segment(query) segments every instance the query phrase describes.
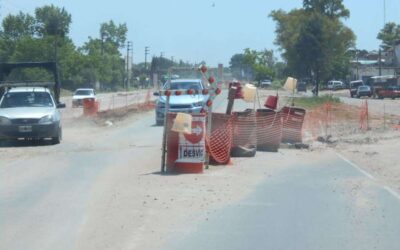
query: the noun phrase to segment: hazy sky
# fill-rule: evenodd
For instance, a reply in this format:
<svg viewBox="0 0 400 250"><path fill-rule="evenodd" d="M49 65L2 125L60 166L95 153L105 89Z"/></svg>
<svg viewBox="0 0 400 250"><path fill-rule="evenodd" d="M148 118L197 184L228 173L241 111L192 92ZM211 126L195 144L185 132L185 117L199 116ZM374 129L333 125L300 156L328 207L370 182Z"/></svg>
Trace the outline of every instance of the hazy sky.
<svg viewBox="0 0 400 250"><path fill-rule="evenodd" d="M219 63L228 64L230 59L233 54L242 52L245 47L260 50L264 48L278 50L274 44L275 34L275 23L267 16L272 10L281 9L288 10L301 6L302 0L206 0L202 1L180 0L108 0L0 0L1 8L1 18L10 13L16 13L20 11L32 13L36 7L51 4L65 8L72 16L73 21L70 34L76 45L80 46L87 40L88 36L99 37L99 24L112 19L118 23L126 22L129 30L128 39L134 43L134 62L140 62L144 60L144 46L150 46L150 54L159 56L161 52L168 58L181 59L185 61L196 62L204 60L211 65ZM351 10L351 17L345 21L348 26L353 29L357 37L357 48L372 50L378 48L379 42L375 37L384 24L384 0L345 0L345 6ZM393 21L400 24L400 0L386 0L386 21Z"/></svg>

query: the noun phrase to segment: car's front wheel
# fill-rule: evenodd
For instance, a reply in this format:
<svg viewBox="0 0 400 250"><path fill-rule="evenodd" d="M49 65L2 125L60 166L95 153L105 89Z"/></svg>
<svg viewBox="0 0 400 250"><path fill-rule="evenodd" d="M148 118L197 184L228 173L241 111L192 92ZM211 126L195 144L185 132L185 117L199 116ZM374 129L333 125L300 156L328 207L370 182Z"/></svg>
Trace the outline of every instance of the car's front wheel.
<svg viewBox="0 0 400 250"><path fill-rule="evenodd" d="M56 136L52 138L52 142L55 146L55 144L59 144L61 142L62 138L62 128L60 127L58 131Z"/></svg>

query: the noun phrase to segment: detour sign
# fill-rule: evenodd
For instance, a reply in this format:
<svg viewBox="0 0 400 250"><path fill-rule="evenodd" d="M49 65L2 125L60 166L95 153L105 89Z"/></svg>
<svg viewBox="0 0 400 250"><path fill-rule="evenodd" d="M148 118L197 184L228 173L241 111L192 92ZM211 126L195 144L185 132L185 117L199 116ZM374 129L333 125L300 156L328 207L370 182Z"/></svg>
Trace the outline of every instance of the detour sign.
<svg viewBox="0 0 400 250"><path fill-rule="evenodd" d="M205 161L205 116L192 116L192 134L179 134L179 147L178 158L176 162L181 163L201 163Z"/></svg>

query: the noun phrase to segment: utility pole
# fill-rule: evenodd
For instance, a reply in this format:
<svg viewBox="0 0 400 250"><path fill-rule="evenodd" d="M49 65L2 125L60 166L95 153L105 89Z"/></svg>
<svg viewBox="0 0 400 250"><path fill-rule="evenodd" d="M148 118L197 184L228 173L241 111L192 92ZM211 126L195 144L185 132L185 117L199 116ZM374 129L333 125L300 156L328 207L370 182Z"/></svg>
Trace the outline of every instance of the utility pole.
<svg viewBox="0 0 400 250"><path fill-rule="evenodd" d="M101 53L102 57L104 53L104 39L105 33L103 32L101 32Z"/></svg>
<svg viewBox="0 0 400 250"><path fill-rule="evenodd" d="M130 54L132 50L132 43L133 42L129 41L127 43L126 66L126 85L125 87L126 91L127 91L130 78L130 69L129 65L130 61Z"/></svg>
<svg viewBox="0 0 400 250"><path fill-rule="evenodd" d="M356 68L357 66L356 71L357 69L356 79L354 80L359 80L359 52L357 48L356 50Z"/></svg>
<svg viewBox="0 0 400 250"><path fill-rule="evenodd" d="M383 19L384 23L384 27L386 24L386 0L383 0L384 7L383 5L384 9L383 11L384 11L383 15L384 14L383 18L384 16L384 21Z"/></svg>
<svg viewBox="0 0 400 250"><path fill-rule="evenodd" d="M145 48L145 69L147 72L147 57L149 53L149 48L147 45Z"/></svg>
<svg viewBox="0 0 400 250"><path fill-rule="evenodd" d="M382 52L380 48L379 50L379 76L383 75L382 74Z"/></svg>

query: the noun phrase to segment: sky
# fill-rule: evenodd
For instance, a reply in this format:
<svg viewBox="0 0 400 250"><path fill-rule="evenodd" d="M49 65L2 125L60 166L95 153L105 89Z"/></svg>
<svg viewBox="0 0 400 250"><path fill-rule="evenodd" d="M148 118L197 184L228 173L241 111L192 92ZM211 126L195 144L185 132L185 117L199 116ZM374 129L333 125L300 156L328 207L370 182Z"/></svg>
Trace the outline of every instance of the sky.
<svg viewBox="0 0 400 250"><path fill-rule="evenodd" d="M231 57L237 53L242 53L244 48L249 48L257 50L273 49L278 57L280 53L274 42L276 25L268 15L273 10L282 9L288 11L294 8L301 8L302 0L205 0L201 1L181 0L80 0L0 0L0 19L9 14L15 14L20 11L33 14L36 7L52 4L59 7L64 7L72 16L72 22L70 36L76 45L80 46L86 42L89 36L98 38L100 23L112 20L117 23L126 23L128 27L128 40L133 42L134 63L143 62L145 46L150 47L150 56L163 56L171 59L187 61L192 63L206 61L209 66L216 66L219 62L228 65ZM380 42L375 38L384 25L384 21L400 23L400 0L344 0L344 3L351 13L350 18L344 21L357 35L357 49L377 50Z"/></svg>

